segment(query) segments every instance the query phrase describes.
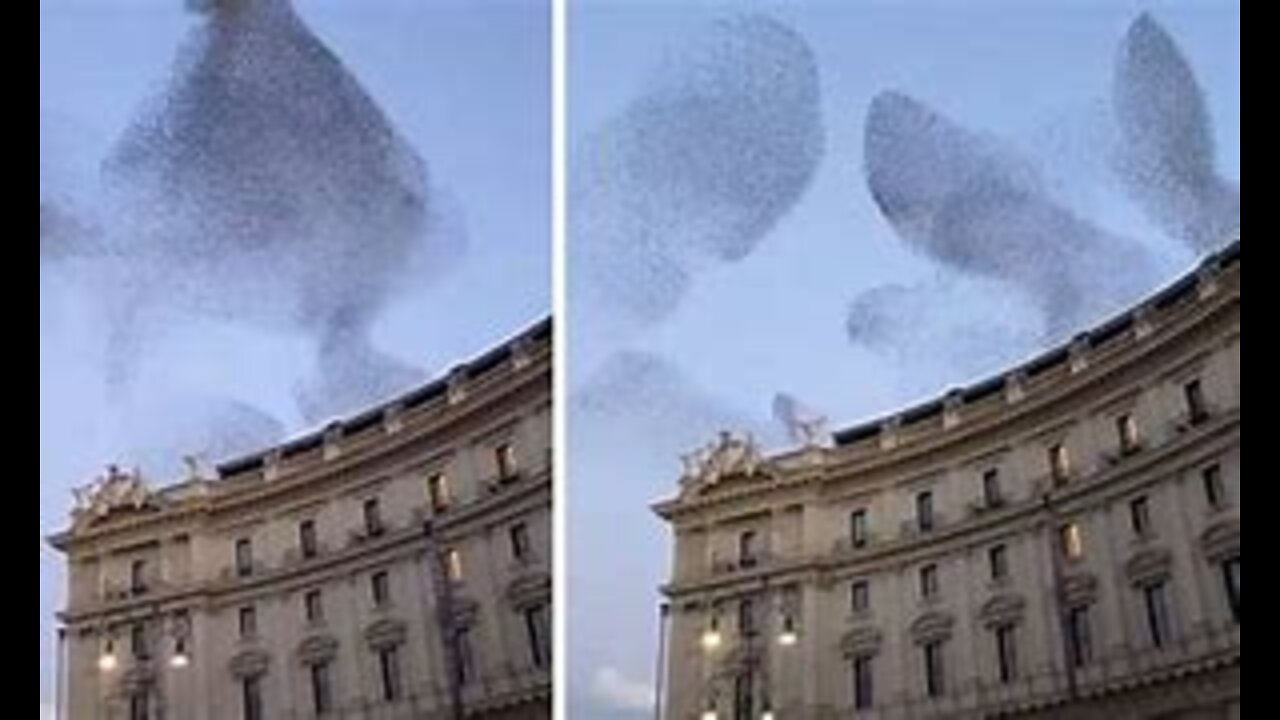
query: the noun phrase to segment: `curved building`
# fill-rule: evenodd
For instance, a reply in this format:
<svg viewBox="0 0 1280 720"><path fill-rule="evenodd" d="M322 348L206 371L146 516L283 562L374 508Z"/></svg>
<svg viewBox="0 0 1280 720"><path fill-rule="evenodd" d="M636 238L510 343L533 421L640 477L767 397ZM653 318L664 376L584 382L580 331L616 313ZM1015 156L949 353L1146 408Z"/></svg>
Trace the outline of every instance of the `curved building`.
<svg viewBox="0 0 1280 720"><path fill-rule="evenodd" d="M655 505L675 536L673 576L666 587L662 705L669 720L772 718L1239 718L1240 692L1240 277L1238 241L1163 292L1069 343L996 377L793 451L766 458L749 439L728 435L688 458L678 496Z"/></svg>
<svg viewBox="0 0 1280 720"><path fill-rule="evenodd" d="M115 469L79 493L70 528L50 540L67 558L69 590L59 633L59 716L79 720L285 720L289 719L548 718L551 693L551 324L546 321L414 393L266 452L223 465L207 478L194 467L188 481L151 490L138 474Z"/></svg>

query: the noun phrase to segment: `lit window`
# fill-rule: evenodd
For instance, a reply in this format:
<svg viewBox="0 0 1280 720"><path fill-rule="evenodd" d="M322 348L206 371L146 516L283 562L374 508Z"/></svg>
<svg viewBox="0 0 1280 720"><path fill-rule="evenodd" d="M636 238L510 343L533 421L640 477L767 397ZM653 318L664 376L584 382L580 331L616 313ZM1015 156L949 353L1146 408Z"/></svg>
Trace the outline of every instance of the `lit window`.
<svg viewBox="0 0 1280 720"><path fill-rule="evenodd" d="M510 443L503 443L496 446L494 450L495 463L497 474L500 479L509 479L514 477L517 472L517 464L514 449Z"/></svg>
<svg viewBox="0 0 1280 720"><path fill-rule="evenodd" d="M464 569L459 551L455 549L449 549L444 552L442 560L446 576L451 582L461 582L463 578Z"/></svg>
<svg viewBox="0 0 1280 720"><path fill-rule="evenodd" d="M452 502L451 492L447 475L440 473L435 473L428 478L427 484L429 500L433 511L437 513L443 512L448 509Z"/></svg>
<svg viewBox="0 0 1280 720"><path fill-rule="evenodd" d="M1048 453L1051 474L1052 478L1056 484L1061 484L1069 479L1070 471L1070 464L1068 451L1064 445L1060 444L1055 444L1049 448Z"/></svg>
<svg viewBox="0 0 1280 720"><path fill-rule="evenodd" d="M1116 418L1116 427L1120 448L1123 453L1129 453L1139 449L1140 441L1136 420L1129 414L1123 414Z"/></svg>
<svg viewBox="0 0 1280 720"><path fill-rule="evenodd" d="M1064 525L1060 529L1060 540L1062 553L1065 558L1073 560L1082 557L1083 553L1083 545L1080 527L1077 523L1072 522Z"/></svg>

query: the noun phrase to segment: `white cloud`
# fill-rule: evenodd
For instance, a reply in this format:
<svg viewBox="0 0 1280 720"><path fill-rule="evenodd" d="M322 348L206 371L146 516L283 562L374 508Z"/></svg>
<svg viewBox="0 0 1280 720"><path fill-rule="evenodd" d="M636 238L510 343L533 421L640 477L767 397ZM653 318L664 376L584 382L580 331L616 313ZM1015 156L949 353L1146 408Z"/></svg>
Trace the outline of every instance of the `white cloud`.
<svg viewBox="0 0 1280 720"><path fill-rule="evenodd" d="M626 678L620 671L612 667L604 667L596 671L592 687L592 694L599 700L613 708L632 711L652 709L654 689L647 683Z"/></svg>

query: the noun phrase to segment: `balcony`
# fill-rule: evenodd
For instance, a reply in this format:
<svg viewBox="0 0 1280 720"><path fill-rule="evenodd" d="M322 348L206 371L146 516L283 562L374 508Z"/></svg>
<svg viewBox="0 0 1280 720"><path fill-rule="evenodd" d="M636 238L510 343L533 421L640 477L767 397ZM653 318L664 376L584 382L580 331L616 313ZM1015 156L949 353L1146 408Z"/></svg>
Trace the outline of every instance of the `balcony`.
<svg viewBox="0 0 1280 720"><path fill-rule="evenodd" d="M713 557L710 566L711 575L718 575L749 571L769 565L774 560L770 553L761 551L749 556L731 559L719 557Z"/></svg>

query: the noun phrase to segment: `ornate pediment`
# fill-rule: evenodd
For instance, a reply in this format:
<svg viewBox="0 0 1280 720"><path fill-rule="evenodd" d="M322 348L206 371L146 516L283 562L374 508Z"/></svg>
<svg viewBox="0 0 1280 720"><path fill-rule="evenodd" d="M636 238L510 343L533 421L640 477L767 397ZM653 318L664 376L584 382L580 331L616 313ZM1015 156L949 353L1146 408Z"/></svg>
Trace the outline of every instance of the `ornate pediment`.
<svg viewBox="0 0 1280 720"><path fill-rule="evenodd" d="M302 640L297 650L297 656L302 665L312 665L332 659L337 653L339 643L333 636L326 635L314 635Z"/></svg>
<svg viewBox="0 0 1280 720"><path fill-rule="evenodd" d="M507 585L506 596L509 603L518 610L531 606L548 602L551 594L552 582L550 575L544 572L537 572L522 575L514 579Z"/></svg>
<svg viewBox="0 0 1280 720"><path fill-rule="evenodd" d="M146 484L137 468L130 472L121 470L112 464L104 475L86 485L72 490L74 502L73 515L77 524L102 520L116 512L139 512L159 507L158 497Z"/></svg>
<svg viewBox="0 0 1280 720"><path fill-rule="evenodd" d="M373 648L381 648L403 644L408 633L406 623L400 620L387 618L378 620L367 626L364 632L365 641Z"/></svg>
<svg viewBox="0 0 1280 720"><path fill-rule="evenodd" d="M883 637L880 630L872 626L859 626L848 631L841 637L840 646L843 654L850 657L854 656L871 655L878 653L883 641Z"/></svg>
<svg viewBox="0 0 1280 720"><path fill-rule="evenodd" d="M726 479L739 478L767 477L768 464L755 440L750 434L738 436L728 431L722 431L717 440L682 456L684 467L681 484L687 490L707 491Z"/></svg>
<svg viewBox="0 0 1280 720"><path fill-rule="evenodd" d="M1066 576L1062 582L1062 594L1064 603L1068 606L1079 606L1093 603L1097 596L1097 580L1093 575L1085 573Z"/></svg>
<svg viewBox="0 0 1280 720"><path fill-rule="evenodd" d="M1144 585L1157 581L1166 577L1170 574L1172 565L1172 554L1166 549L1152 549L1137 553L1126 562L1125 569L1129 582L1134 585Z"/></svg>
<svg viewBox="0 0 1280 720"><path fill-rule="evenodd" d="M1020 595L1007 593L994 596L983 604L979 612L979 618L984 626L990 627L1020 622L1025 611L1026 600Z"/></svg>
<svg viewBox="0 0 1280 720"><path fill-rule="evenodd" d="M918 643L923 643L935 640L944 640L950 637L954 629L955 619L951 614L943 612L933 611L924 614L912 623L910 630L913 639Z"/></svg>
<svg viewBox="0 0 1280 720"><path fill-rule="evenodd" d="M1200 541L1202 549L1210 561L1215 562L1223 560L1232 555L1240 555L1240 522L1236 519L1231 519L1213 524L1201 534Z"/></svg>
<svg viewBox="0 0 1280 720"><path fill-rule="evenodd" d="M242 651L233 656L229 663L228 668L231 674L237 678L260 676L266 673L270 663L270 656L266 651L255 648Z"/></svg>

